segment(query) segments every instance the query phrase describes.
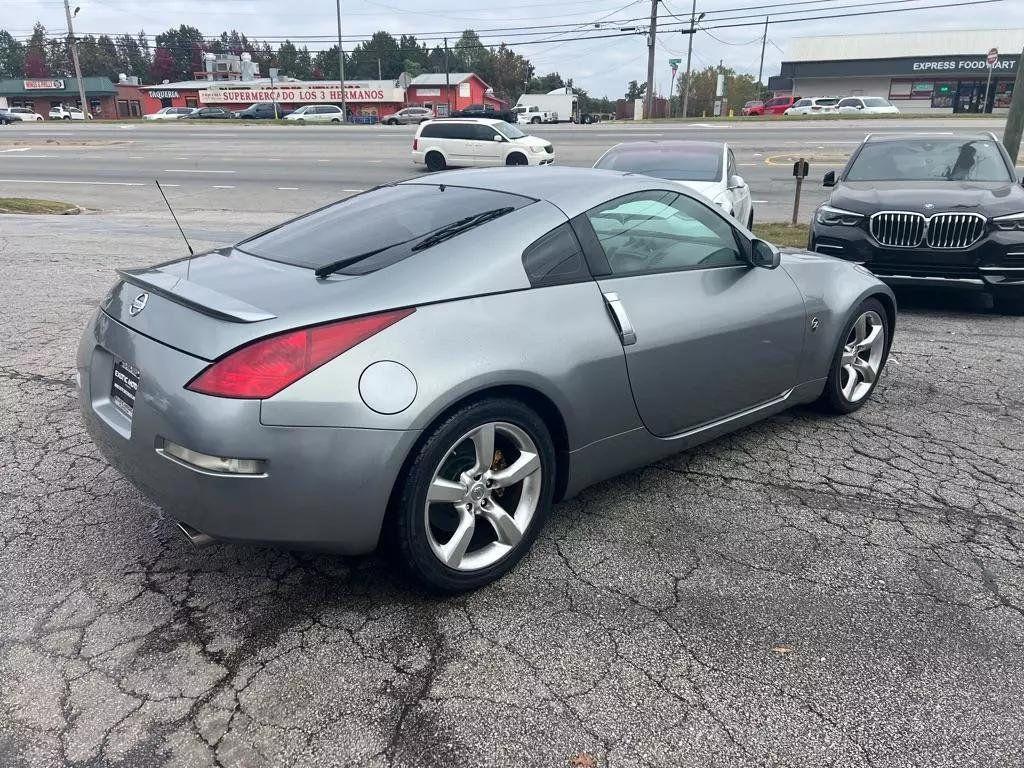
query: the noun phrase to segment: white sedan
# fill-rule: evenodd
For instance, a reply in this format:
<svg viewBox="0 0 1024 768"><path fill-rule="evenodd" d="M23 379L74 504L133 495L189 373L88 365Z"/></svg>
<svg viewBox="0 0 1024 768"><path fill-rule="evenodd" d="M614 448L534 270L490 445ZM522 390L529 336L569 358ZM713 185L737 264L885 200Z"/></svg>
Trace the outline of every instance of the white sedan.
<svg viewBox="0 0 1024 768"><path fill-rule="evenodd" d="M344 122L344 114L340 107L333 105L307 105L298 108L286 116L285 120L301 123L334 123L336 124Z"/></svg>
<svg viewBox="0 0 1024 768"><path fill-rule="evenodd" d="M143 119L150 120L175 120L192 113L197 109L189 107L171 107L163 108L154 113L146 114Z"/></svg>
<svg viewBox="0 0 1024 768"><path fill-rule="evenodd" d="M845 97L838 104L838 112L842 114L885 114L896 115L900 114L899 109L884 98L878 97Z"/></svg>
<svg viewBox="0 0 1024 768"><path fill-rule="evenodd" d="M750 188L739 174L735 154L725 142L686 140L667 140L662 141L641 141L620 143L608 150L599 158L593 167L640 174L667 180L698 193L749 228L753 226L754 214Z"/></svg>
<svg viewBox="0 0 1024 768"><path fill-rule="evenodd" d="M22 107L11 107L8 112L11 118L21 121L27 122L42 121L43 117L30 108Z"/></svg>

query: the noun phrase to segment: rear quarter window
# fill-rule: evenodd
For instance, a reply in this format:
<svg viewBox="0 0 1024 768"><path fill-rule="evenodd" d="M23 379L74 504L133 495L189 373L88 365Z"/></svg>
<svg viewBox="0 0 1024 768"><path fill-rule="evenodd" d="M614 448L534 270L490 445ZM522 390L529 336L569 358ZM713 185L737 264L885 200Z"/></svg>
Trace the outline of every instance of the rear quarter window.
<svg viewBox="0 0 1024 768"><path fill-rule="evenodd" d="M535 287L550 286L584 281L591 279L584 257L582 249L570 225L566 223L548 232L525 249L522 258L524 268L531 283Z"/></svg>

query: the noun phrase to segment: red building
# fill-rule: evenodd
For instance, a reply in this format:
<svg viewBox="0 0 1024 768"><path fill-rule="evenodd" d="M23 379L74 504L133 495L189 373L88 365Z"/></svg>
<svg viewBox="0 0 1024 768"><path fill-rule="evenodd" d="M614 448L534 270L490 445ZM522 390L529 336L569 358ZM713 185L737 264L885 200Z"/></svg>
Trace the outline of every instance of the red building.
<svg viewBox="0 0 1024 768"><path fill-rule="evenodd" d="M494 96L492 88L475 73L432 73L418 76L409 82L406 99L409 104L428 106L434 108L438 115L448 114L448 108L452 111L460 110L472 104L489 104L499 110L507 107L506 102Z"/></svg>

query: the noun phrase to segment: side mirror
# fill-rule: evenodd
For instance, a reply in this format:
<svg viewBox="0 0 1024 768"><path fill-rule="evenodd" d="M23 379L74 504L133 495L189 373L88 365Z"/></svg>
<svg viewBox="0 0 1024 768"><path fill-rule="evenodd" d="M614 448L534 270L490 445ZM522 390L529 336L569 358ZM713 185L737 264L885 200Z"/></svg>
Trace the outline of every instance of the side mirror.
<svg viewBox="0 0 1024 768"><path fill-rule="evenodd" d="M781 261L780 252L775 246L763 240L754 238L751 242L751 265L767 269L774 269L778 267Z"/></svg>
<svg viewBox="0 0 1024 768"><path fill-rule="evenodd" d="M728 189L734 189L743 187L745 184L744 179L738 175L734 175L729 177L728 184Z"/></svg>
<svg viewBox="0 0 1024 768"><path fill-rule="evenodd" d="M495 134L492 138L493 141L499 142L503 142L505 139L501 135L497 134Z"/></svg>
<svg viewBox="0 0 1024 768"><path fill-rule="evenodd" d="M826 172L823 178L822 186L827 188L834 187L836 182L836 174L834 170L831 170Z"/></svg>

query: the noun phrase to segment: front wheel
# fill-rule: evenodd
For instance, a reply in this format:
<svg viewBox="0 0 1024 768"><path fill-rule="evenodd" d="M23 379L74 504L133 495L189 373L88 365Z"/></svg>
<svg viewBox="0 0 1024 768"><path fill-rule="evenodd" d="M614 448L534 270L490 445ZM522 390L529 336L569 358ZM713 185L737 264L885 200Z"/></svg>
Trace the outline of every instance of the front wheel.
<svg viewBox="0 0 1024 768"><path fill-rule="evenodd" d="M818 402L824 409L835 413L846 414L858 410L865 403L877 384L888 355L891 333L887 314L879 299L870 298L861 303L845 326L835 353L825 388Z"/></svg>
<svg viewBox="0 0 1024 768"><path fill-rule="evenodd" d="M540 124L541 120L539 117L535 117L530 120L531 124Z"/></svg>
<svg viewBox="0 0 1024 768"><path fill-rule="evenodd" d="M528 160L525 155L516 152L509 155L506 159L506 165L511 166L523 166L528 165Z"/></svg>
<svg viewBox="0 0 1024 768"><path fill-rule="evenodd" d="M331 118L331 123L334 124L340 124L340 120L336 118L332 119Z"/></svg>
<svg viewBox="0 0 1024 768"><path fill-rule="evenodd" d="M547 426L535 412L518 400L490 398L463 406L434 428L415 452L393 511L397 551L414 577L434 590L451 593L475 589L499 578L513 568L531 546L550 511L554 492L555 450Z"/></svg>

